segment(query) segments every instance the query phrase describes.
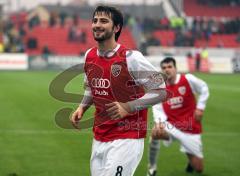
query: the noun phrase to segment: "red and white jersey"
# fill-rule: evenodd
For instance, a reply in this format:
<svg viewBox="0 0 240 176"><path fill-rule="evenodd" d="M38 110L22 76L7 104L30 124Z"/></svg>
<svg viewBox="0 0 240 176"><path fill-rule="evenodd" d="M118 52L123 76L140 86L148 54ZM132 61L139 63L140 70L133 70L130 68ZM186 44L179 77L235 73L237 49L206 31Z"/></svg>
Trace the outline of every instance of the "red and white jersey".
<svg viewBox="0 0 240 176"><path fill-rule="evenodd" d="M91 49L86 53L84 70L86 75L86 81L91 90L94 105L96 109L93 130L95 139L104 142L120 139L129 138L143 138L146 136L147 122L147 110L142 110L121 119L113 120L108 117L105 105L114 101L123 102L131 101L143 96L145 84L149 81L148 78L149 74L153 74L153 70L156 74L156 69L146 60L140 52L127 49L119 44L118 44L116 48L105 56L100 53L96 47ZM165 84L160 87L158 88L164 88Z"/></svg>
<svg viewBox="0 0 240 176"><path fill-rule="evenodd" d="M198 134L202 132L202 128L201 123L196 121L194 115L195 109L205 109L206 103L209 96L208 86L205 82L191 74L181 75L177 73L177 76L175 84L166 86L167 90L171 92L173 95L168 101L153 106L153 114L155 122L163 122L167 120L169 122L177 128L184 132L194 134ZM198 100L197 102L194 94L198 94Z"/></svg>

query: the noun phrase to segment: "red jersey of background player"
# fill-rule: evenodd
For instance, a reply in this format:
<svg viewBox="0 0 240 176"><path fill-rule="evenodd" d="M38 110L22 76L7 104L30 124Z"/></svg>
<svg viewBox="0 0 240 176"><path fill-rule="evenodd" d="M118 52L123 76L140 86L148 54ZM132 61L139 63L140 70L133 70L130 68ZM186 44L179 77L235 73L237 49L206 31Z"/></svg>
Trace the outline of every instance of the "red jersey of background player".
<svg viewBox="0 0 240 176"><path fill-rule="evenodd" d="M177 74L175 84L166 84L166 89L172 93L172 97L165 102L154 106L153 109L155 115L154 117L157 122L159 117L162 122L166 120L180 130L185 132L194 134L198 134L202 132L202 126L200 121L197 121L194 115L197 108L201 109L205 109L206 100L208 96L208 92L204 91L206 86L206 84L202 81L191 74ZM194 94L199 94L198 101L197 103Z"/></svg>
<svg viewBox="0 0 240 176"><path fill-rule="evenodd" d="M196 121L194 115L194 114L196 107L196 102L195 97L187 80L185 76L186 75L182 75L181 74L179 82L173 85L168 85L166 86L168 90L172 92L173 96L167 101L163 103L163 108L168 117L168 121L177 128L185 132L194 133L201 133L202 128L201 123Z"/></svg>

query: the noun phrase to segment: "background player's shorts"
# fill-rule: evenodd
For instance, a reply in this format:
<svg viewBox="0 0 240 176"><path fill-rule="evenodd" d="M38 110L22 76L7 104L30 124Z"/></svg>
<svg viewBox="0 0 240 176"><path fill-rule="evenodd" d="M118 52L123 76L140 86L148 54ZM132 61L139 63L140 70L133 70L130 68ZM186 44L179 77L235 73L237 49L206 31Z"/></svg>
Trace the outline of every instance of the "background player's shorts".
<svg viewBox="0 0 240 176"><path fill-rule="evenodd" d="M165 130L166 130L169 135L170 133L170 140L168 141L164 141L164 143L167 147L173 140L177 140L179 141L181 146L180 147L180 151L186 153L191 154L200 158L203 158L202 144L201 135L199 134L193 134L185 133L178 129L172 126L171 128L167 128L167 126L165 126ZM168 121L167 123L169 123Z"/></svg>
<svg viewBox="0 0 240 176"><path fill-rule="evenodd" d="M198 157L199 158L203 158L202 145L201 135L197 134L189 134L185 133L185 138L182 139L180 150L182 152L191 154Z"/></svg>
<svg viewBox="0 0 240 176"><path fill-rule="evenodd" d="M90 162L91 168L91 176L133 176L134 173L142 157L144 148L144 139L122 139L116 140L109 142L101 142L94 139L93 142L92 147L91 164Z"/></svg>

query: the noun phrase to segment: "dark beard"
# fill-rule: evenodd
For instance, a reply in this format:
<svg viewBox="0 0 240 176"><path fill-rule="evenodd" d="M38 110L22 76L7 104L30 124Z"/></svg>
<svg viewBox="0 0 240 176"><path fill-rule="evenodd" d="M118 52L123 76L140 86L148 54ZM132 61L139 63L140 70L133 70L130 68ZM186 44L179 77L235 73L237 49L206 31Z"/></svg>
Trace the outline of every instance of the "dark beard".
<svg viewBox="0 0 240 176"><path fill-rule="evenodd" d="M102 42L111 38L113 34L113 31L109 32L106 32L103 36L99 37L95 37L95 34L94 37L95 41L100 42Z"/></svg>

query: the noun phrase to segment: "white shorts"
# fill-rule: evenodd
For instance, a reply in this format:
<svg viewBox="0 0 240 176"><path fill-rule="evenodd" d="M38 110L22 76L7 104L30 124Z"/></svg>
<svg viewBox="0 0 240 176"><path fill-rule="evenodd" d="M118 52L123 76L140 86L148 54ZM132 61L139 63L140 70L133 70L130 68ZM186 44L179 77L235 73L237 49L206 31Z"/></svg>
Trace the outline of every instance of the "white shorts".
<svg viewBox="0 0 240 176"><path fill-rule="evenodd" d="M116 140L109 142L101 142L94 139L93 141L92 148L92 152L90 164L91 170L91 176L133 176L134 173L143 155L144 145L144 139L122 139Z"/></svg>
<svg viewBox="0 0 240 176"><path fill-rule="evenodd" d="M201 135L199 134L193 134L185 133L178 129L170 125L169 124L171 123L167 122L163 122L166 123L168 123L168 125L165 126L165 129L170 136L170 140L163 143L167 146L171 143L172 140L177 140L179 141L181 146L180 147L180 151L186 153L191 154L200 158L203 158L202 144Z"/></svg>

